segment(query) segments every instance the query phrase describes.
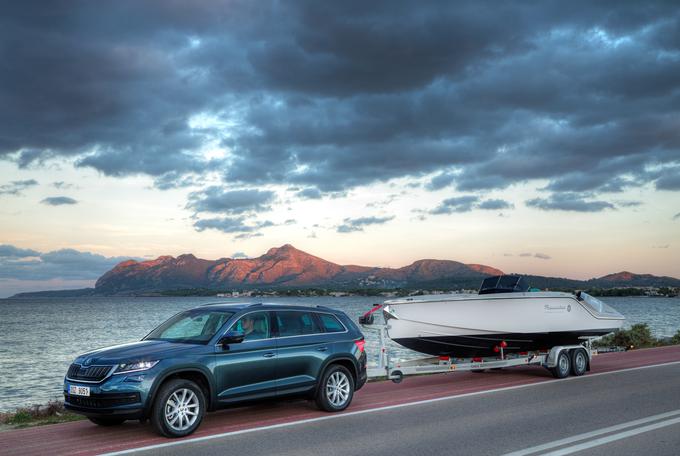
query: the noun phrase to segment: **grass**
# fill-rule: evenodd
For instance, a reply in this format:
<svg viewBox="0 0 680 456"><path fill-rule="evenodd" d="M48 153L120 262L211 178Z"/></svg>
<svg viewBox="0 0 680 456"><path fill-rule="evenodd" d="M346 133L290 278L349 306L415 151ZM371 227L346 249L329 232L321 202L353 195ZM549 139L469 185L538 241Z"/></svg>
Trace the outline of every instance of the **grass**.
<svg viewBox="0 0 680 456"><path fill-rule="evenodd" d="M61 423L82 420L84 417L65 410L62 401L51 401L44 405L35 405L31 407L23 407L18 409L13 412L0 413L0 426L4 429L15 429L36 426Z"/></svg>

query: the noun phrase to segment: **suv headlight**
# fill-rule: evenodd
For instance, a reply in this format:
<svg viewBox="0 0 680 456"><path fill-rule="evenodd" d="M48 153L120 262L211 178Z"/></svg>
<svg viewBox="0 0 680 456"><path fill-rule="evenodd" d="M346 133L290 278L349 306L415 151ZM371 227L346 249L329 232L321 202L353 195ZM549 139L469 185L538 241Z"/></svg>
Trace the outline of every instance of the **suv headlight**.
<svg viewBox="0 0 680 456"><path fill-rule="evenodd" d="M118 365L114 374L119 374L135 372L143 371L148 370L155 366L160 360L154 361L145 361L126 363Z"/></svg>

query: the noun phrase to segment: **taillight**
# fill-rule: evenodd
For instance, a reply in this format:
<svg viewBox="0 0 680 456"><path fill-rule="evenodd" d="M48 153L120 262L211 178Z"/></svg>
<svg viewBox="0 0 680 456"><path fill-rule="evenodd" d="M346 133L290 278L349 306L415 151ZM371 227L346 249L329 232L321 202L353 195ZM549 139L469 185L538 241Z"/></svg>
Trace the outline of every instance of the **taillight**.
<svg viewBox="0 0 680 456"><path fill-rule="evenodd" d="M364 352L365 346L365 341L362 337L362 339L354 341L355 344L360 352Z"/></svg>

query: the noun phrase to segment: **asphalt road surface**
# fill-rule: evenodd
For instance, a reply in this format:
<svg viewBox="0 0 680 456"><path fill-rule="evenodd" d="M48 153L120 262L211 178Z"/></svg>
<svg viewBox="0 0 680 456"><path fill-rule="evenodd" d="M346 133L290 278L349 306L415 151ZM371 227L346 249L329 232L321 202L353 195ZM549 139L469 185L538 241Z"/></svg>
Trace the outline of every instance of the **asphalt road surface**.
<svg viewBox="0 0 680 456"><path fill-rule="evenodd" d="M265 455L290 456L313 455L344 456L369 454L373 456L462 454L469 455L532 455L536 454L631 455L651 454L658 456L680 454L680 363L652 368L582 377L578 379L534 384L528 387L488 392L362 413L268 429L239 431L226 436L162 447L135 453L142 455Z"/></svg>

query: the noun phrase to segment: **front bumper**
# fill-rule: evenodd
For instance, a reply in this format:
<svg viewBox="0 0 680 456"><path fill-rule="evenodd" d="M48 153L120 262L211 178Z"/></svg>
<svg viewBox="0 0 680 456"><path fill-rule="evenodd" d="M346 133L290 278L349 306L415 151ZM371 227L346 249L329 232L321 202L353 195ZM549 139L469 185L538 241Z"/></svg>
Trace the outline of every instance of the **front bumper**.
<svg viewBox="0 0 680 456"><path fill-rule="evenodd" d="M154 380L156 376L154 372L149 372L114 375L109 376L100 383L88 383L65 379L63 392L65 409L87 416L113 416L124 417L128 419L137 419L145 416L147 400ZM90 388L90 396L70 395L69 390L70 385L79 386L85 386Z"/></svg>
<svg viewBox="0 0 680 456"><path fill-rule="evenodd" d="M64 394L64 402L65 409L88 416L122 416L132 419L140 418L144 415L140 394L136 392L134 393L126 393L92 394L88 397L79 396Z"/></svg>

